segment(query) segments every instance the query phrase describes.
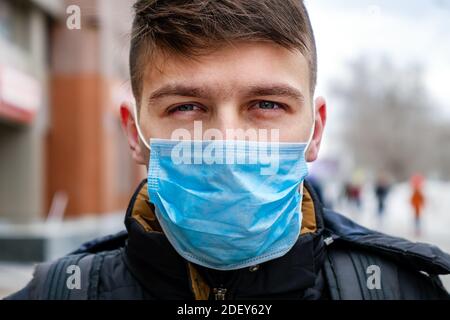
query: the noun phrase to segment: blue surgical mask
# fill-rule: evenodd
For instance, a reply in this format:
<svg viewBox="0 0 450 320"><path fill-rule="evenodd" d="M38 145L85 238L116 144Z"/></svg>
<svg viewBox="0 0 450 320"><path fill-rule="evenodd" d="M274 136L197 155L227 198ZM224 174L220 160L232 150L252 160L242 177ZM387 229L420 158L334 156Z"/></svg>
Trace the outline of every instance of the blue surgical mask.
<svg viewBox="0 0 450 320"><path fill-rule="evenodd" d="M301 205L302 201L302 184L308 172L305 156L308 143L251 142L247 141L231 140L222 141L212 140L207 141L150 139L150 156L148 174L148 191L150 200L155 206L155 213L162 228L169 241L178 253L187 260L202 266L219 270L232 270L259 264L283 256L292 248L299 237L302 219ZM138 130L142 140L142 133Z"/></svg>

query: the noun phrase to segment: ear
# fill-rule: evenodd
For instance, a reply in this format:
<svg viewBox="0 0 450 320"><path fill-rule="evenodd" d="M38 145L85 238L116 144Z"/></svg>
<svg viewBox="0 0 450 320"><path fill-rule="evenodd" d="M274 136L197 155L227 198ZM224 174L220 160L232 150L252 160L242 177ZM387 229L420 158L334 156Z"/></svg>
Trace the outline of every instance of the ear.
<svg viewBox="0 0 450 320"><path fill-rule="evenodd" d="M310 145L307 151L306 158L307 162L312 162L316 160L319 152L324 130L326 123L327 114L326 107L326 100L322 97L317 97L315 101L315 106L314 110L315 114L315 126L312 140Z"/></svg>
<svg viewBox="0 0 450 320"><path fill-rule="evenodd" d="M135 122L132 104L128 102L123 102L120 107L121 122L123 130L127 138L128 143L130 148L132 157L136 162L138 164L146 165L145 157L144 152L144 148L140 142Z"/></svg>

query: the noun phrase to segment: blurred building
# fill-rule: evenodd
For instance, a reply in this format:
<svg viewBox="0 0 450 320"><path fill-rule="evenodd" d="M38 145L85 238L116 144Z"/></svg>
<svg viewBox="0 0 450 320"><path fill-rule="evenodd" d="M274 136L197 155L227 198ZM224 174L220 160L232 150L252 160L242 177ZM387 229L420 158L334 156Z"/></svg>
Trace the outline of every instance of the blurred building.
<svg viewBox="0 0 450 320"><path fill-rule="evenodd" d="M67 206L52 206L65 212L64 217L74 217L124 210L133 188L142 177L142 170L133 164L121 129L118 108L121 100L132 97L128 85L128 40L131 23L131 10L132 0L96 0L74 1L50 0L0 0L0 222L29 223L45 219L51 207L62 194L67 196ZM79 5L81 17L81 29L69 29L66 24L68 17L67 6Z"/></svg>

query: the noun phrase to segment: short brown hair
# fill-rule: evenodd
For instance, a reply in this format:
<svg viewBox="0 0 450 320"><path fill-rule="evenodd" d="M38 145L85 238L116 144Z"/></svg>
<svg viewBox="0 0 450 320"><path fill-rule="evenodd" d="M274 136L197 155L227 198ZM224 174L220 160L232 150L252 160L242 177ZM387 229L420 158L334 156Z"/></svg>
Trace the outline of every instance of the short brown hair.
<svg viewBox="0 0 450 320"><path fill-rule="evenodd" d="M314 36L309 17L306 9L302 0L138 0L134 5L135 15L132 27L131 42L129 59L132 90L138 105L142 91L144 69L151 57L156 51L177 54L191 59L206 54L225 42L233 43L237 41L257 41L272 42L291 50L299 50L309 61L311 93L315 88L317 73L317 56Z"/></svg>

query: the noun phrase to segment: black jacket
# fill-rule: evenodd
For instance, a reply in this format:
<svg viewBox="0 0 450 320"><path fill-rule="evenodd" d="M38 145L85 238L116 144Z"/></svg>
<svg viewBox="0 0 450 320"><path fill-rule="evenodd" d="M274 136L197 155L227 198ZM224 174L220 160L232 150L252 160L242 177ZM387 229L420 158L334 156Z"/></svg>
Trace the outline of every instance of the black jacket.
<svg viewBox="0 0 450 320"><path fill-rule="evenodd" d="M73 253L56 261L38 266L33 279L27 286L6 299L234 299L448 299L449 295L440 282L438 275L450 273L450 256L434 246L420 243L414 243L367 229L337 213L323 208L311 187L305 182L305 188L311 196L315 214L315 227L313 231L301 234L293 248L284 256L254 267L230 271L218 271L191 264L178 255L163 233L147 229L134 216L138 194L145 186L144 180L131 199L125 219L126 231L86 243ZM68 275L66 269L71 263L81 267L81 288L68 290L66 283ZM379 273L378 283L372 277L375 271ZM145 221L151 225L154 221Z"/></svg>

